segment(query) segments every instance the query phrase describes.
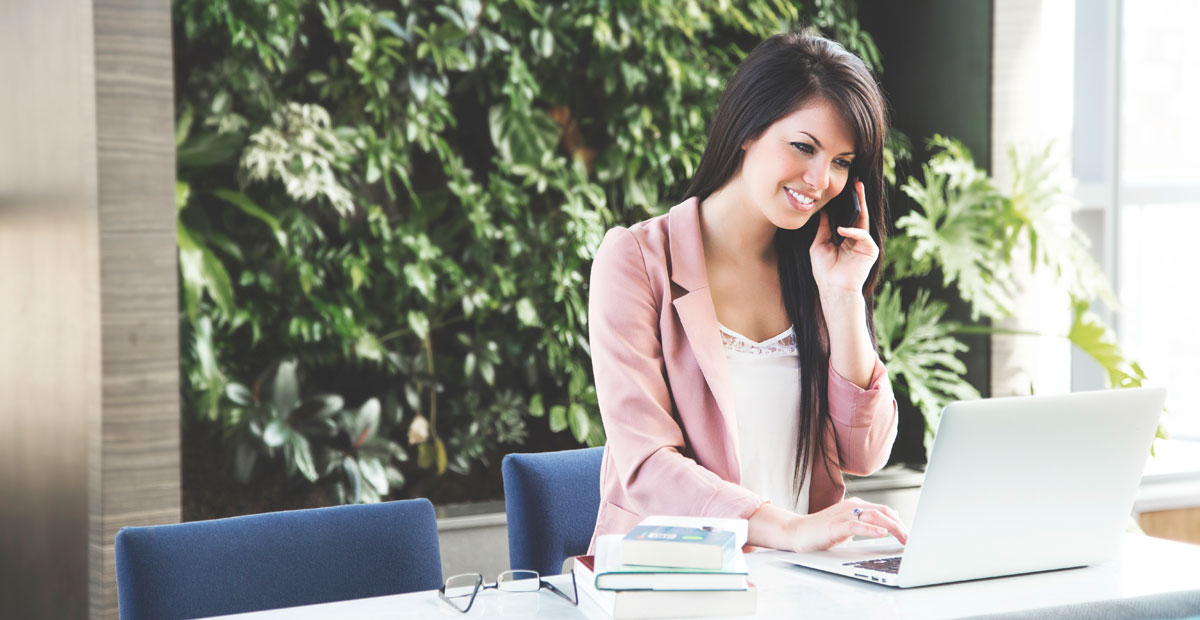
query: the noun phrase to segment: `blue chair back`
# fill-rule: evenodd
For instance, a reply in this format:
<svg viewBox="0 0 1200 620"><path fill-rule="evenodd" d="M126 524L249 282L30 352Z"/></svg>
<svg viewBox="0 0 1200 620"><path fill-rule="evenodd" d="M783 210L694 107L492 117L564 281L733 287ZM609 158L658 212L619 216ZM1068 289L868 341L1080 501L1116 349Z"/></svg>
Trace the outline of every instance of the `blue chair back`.
<svg viewBox="0 0 1200 620"><path fill-rule="evenodd" d="M586 553L595 526L600 500L600 476L603 448L592 448L533 454L509 454L502 460L502 473L506 505L510 569L535 570L544 575L559 574L566 558Z"/></svg>
<svg viewBox="0 0 1200 620"><path fill-rule="evenodd" d="M427 498L373 504L307 509L167 525L122 528L116 536L115 547L119 610L122 620L168 620L238 613L432 589L442 586L440 555L434 510Z"/></svg>

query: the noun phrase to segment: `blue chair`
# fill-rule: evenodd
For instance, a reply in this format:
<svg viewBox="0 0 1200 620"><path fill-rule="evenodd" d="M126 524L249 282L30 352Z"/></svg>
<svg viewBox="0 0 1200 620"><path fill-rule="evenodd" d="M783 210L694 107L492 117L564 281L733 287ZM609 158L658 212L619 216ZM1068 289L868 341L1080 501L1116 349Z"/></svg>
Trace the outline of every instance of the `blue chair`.
<svg viewBox="0 0 1200 620"><path fill-rule="evenodd" d="M534 570L543 575L560 574L565 558L586 553L595 526L600 500L600 476L603 448L592 448L533 454L509 454L502 460L502 474L505 495L510 563L510 569Z"/></svg>
<svg viewBox="0 0 1200 620"><path fill-rule="evenodd" d="M115 546L119 609L122 620L168 620L237 613L434 589L442 585L440 555L434 510L427 498L380 503L289 511L169 525L122 528L116 536Z"/></svg>

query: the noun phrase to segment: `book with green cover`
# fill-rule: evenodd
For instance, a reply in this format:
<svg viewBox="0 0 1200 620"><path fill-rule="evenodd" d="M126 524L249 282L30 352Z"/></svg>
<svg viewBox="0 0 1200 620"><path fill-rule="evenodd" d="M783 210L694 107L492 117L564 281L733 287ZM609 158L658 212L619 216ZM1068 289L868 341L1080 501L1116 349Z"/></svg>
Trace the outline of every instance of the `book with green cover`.
<svg viewBox="0 0 1200 620"><path fill-rule="evenodd" d="M754 615L757 610L757 589L749 582L740 590L703 591L630 589L626 590L608 590L595 587L595 569L593 556L577 556L573 568L580 597L580 607L589 618L593 615L586 610L590 599L602 612L615 619L683 618ZM613 535L619 541L620 535Z"/></svg>
<svg viewBox="0 0 1200 620"><path fill-rule="evenodd" d="M595 556L595 588L602 590L741 590L746 588L748 569L744 555L740 550L730 555L726 563L718 569L675 568L622 564L620 546L622 542L622 535L601 535L597 538Z"/></svg>
<svg viewBox="0 0 1200 620"><path fill-rule="evenodd" d="M647 525L643 524L633 528L621 541L621 560L622 564L677 568L690 568L719 570L738 549L735 545L736 539L734 532L722 529L664 525Z"/></svg>

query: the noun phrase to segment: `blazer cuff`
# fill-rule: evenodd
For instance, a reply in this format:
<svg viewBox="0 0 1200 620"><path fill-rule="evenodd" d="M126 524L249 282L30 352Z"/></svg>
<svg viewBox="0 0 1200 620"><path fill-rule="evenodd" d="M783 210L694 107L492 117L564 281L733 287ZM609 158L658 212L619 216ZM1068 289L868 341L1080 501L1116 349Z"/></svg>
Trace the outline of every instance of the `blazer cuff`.
<svg viewBox="0 0 1200 620"><path fill-rule="evenodd" d="M720 490L712 496L703 510L704 516L723 518L735 518L748 519L763 503L769 503L768 499L753 492L735 483L726 482Z"/></svg>
<svg viewBox="0 0 1200 620"><path fill-rule="evenodd" d="M881 401L886 397L890 404L891 393L887 370L877 355L876 360L867 389L862 388L838 374L830 362L828 369L828 397L830 416L843 425L856 428L870 426Z"/></svg>

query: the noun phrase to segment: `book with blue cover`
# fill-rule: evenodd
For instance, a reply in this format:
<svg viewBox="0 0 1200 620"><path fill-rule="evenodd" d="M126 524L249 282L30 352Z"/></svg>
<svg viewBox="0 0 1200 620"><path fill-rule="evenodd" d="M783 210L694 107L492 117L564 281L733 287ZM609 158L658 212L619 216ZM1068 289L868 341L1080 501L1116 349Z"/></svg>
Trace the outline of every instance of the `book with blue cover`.
<svg viewBox="0 0 1200 620"><path fill-rule="evenodd" d="M733 531L711 527L693 527L677 525L663 525L639 524L621 539L620 558L622 564L674 568L720 570L735 553L741 551L736 544L738 538Z"/></svg>

